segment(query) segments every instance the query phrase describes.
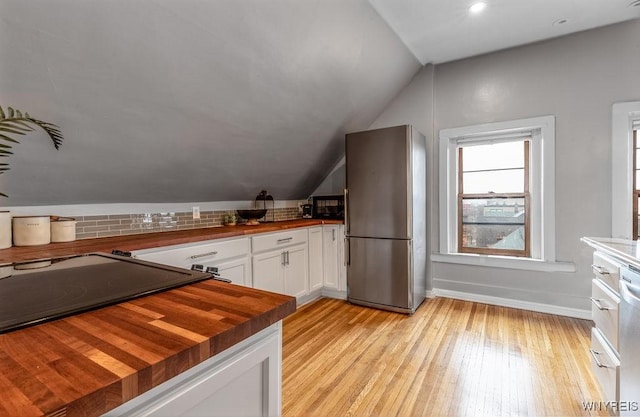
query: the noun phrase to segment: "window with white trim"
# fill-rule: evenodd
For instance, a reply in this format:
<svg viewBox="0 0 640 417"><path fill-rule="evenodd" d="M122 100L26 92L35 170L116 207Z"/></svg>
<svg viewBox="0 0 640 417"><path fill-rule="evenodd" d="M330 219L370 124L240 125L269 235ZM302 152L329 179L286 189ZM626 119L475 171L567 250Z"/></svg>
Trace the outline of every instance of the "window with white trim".
<svg viewBox="0 0 640 417"><path fill-rule="evenodd" d="M632 128L631 126L633 145L633 179L632 200L633 204L632 211L633 209L632 220L632 236L633 240L638 240L639 234L639 229L638 225L639 221L640 186L640 139L639 135L640 127L640 119L632 121Z"/></svg>
<svg viewBox="0 0 640 417"><path fill-rule="evenodd" d="M555 262L555 200L555 156L555 118L550 116L440 130L440 255L498 256L509 259L528 259Z"/></svg>

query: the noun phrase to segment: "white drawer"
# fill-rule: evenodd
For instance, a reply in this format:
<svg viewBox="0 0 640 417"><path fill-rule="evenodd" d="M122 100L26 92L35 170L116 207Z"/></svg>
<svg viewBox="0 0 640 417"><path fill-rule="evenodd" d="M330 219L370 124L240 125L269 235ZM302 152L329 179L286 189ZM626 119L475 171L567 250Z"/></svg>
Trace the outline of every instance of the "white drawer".
<svg viewBox="0 0 640 417"><path fill-rule="evenodd" d="M618 351L618 335L619 305L620 299L598 279L592 279L592 317L596 328L598 328L614 350Z"/></svg>
<svg viewBox="0 0 640 417"><path fill-rule="evenodd" d="M295 230L257 235L252 237L252 246L253 252L260 252L279 248L301 243L306 243L308 233L307 229L297 229Z"/></svg>
<svg viewBox="0 0 640 417"><path fill-rule="evenodd" d="M619 401L619 371L620 363L616 356L607 345L601 334L596 328L592 328L591 341L591 349L590 347L592 369L595 376L601 387L602 392L604 396L603 401Z"/></svg>
<svg viewBox="0 0 640 417"><path fill-rule="evenodd" d="M619 271L621 264L612 258L599 252L594 252L593 259L592 269L595 275L609 286L614 292L619 293L619 283L620 275Z"/></svg>
<svg viewBox="0 0 640 417"><path fill-rule="evenodd" d="M135 251L134 256L140 259L185 268L189 268L192 264L196 264L232 258L250 254L250 246L249 237L235 239L211 241L190 244L170 246L154 249Z"/></svg>

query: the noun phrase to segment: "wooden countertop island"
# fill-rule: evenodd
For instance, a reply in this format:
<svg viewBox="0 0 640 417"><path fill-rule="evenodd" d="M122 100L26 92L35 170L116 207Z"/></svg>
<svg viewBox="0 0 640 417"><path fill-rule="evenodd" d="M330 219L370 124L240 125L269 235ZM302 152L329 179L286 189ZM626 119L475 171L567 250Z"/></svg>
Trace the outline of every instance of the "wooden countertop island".
<svg viewBox="0 0 640 417"><path fill-rule="evenodd" d="M212 280L207 280L132 300L0 335L0 416L96 416L101 415L151 390L166 381L174 380L189 370L228 352L234 347L274 326L281 332L279 321L296 310L296 298ZM0 251L0 263L97 252L109 252L113 249L135 250L331 223L320 221L297 220L254 226L221 227L85 240L34 247L16 247ZM275 335L279 356L281 340Z"/></svg>

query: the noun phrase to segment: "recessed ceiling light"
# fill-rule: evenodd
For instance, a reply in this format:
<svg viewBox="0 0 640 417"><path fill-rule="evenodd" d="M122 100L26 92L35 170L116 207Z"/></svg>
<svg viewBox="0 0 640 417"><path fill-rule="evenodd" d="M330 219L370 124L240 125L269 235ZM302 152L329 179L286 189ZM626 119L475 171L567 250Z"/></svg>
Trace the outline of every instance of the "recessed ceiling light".
<svg viewBox="0 0 640 417"><path fill-rule="evenodd" d="M561 18L563 19L559 19L555 21L554 21L552 25L555 26L560 26L565 24L569 22L569 19L565 18Z"/></svg>
<svg viewBox="0 0 640 417"><path fill-rule="evenodd" d="M634 0L636 1L632 1L629 5L629 7L640 7L640 0Z"/></svg>
<svg viewBox="0 0 640 417"><path fill-rule="evenodd" d="M482 2L477 2L470 6L469 10L470 12L475 14L479 13L485 9L486 7L486 3Z"/></svg>

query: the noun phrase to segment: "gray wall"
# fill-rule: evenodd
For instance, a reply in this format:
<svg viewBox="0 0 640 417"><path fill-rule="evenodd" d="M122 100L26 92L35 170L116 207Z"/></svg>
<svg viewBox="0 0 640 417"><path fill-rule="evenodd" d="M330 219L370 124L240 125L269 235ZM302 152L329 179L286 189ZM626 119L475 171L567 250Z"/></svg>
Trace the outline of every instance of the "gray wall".
<svg viewBox="0 0 640 417"><path fill-rule="evenodd" d="M365 129L420 68L420 64L366 0L284 0L182 1L128 0L90 1L66 0L1 0L0 5L0 105L16 107L37 118L60 125L66 141L57 153L46 136L38 132L22 139L9 159L11 170L0 177L0 190L11 198L0 198L0 206L26 206L116 203L159 203L252 200L261 189L266 189L278 200L307 198L342 156L345 131Z"/></svg>
<svg viewBox="0 0 640 417"><path fill-rule="evenodd" d="M438 252L437 181L437 139L439 129L547 115L556 116L556 257L558 261L575 262L577 273L557 273L520 271L498 268L432 263L433 288L466 292L581 309L589 309L591 251L578 240L583 236L609 236L611 219L610 206L611 107L614 102L640 99L640 21L636 20L576 34L553 40L435 66L433 84L415 82L422 78L429 78L430 68L425 68L409 87L378 118L372 127L412 122L432 138L431 167L431 239L433 252ZM431 118L428 103L433 102L433 124L429 125Z"/></svg>

